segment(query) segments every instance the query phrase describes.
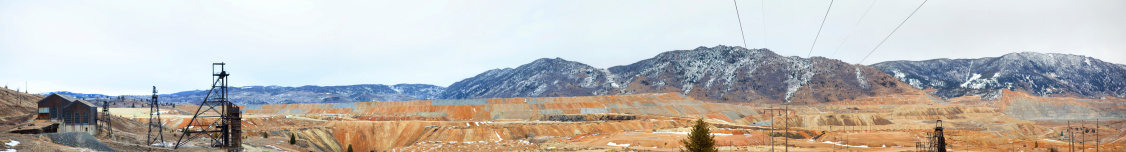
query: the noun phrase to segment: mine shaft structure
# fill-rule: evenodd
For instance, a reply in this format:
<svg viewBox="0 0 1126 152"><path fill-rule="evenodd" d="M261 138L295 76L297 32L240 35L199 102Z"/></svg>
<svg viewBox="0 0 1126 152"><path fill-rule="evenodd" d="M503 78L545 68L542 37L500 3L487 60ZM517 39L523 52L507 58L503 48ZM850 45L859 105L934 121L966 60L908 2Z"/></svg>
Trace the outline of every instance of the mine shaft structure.
<svg viewBox="0 0 1126 152"><path fill-rule="evenodd" d="M158 93L155 86L153 86L153 94L149 104L150 110L150 115L148 125L148 132L146 138L146 144L151 145L155 143L161 143L162 146L164 142L163 133L162 135L163 129L163 125L161 120L160 113L159 102L157 93Z"/></svg>
<svg viewBox="0 0 1126 152"><path fill-rule="evenodd" d="M926 141L919 145L920 142L916 142L916 151L929 152L946 152L947 150L946 148L947 144L945 141L945 139L941 120L937 120L936 126L934 132L927 132L928 136Z"/></svg>
<svg viewBox="0 0 1126 152"><path fill-rule="evenodd" d="M100 117L94 119L99 122L103 122L102 123L101 125L95 125L95 127L99 127L100 128L96 128L96 130L101 130L101 128L100 127L105 126L106 133L110 139L114 136L112 136L113 131L112 128L112 124L110 120L111 113L109 111L110 99L109 101L107 97L107 100L103 100L102 111L102 113Z"/></svg>
<svg viewBox="0 0 1126 152"><path fill-rule="evenodd" d="M214 80L211 89L200 104L194 115L186 127L182 129L183 133L177 141L174 148L178 148L186 144L196 138L205 138L211 143L213 147L225 148L229 151L240 151L241 147L241 113L240 108L231 103L228 99L228 77L230 74L225 71L225 63L213 63L212 68L212 77Z"/></svg>

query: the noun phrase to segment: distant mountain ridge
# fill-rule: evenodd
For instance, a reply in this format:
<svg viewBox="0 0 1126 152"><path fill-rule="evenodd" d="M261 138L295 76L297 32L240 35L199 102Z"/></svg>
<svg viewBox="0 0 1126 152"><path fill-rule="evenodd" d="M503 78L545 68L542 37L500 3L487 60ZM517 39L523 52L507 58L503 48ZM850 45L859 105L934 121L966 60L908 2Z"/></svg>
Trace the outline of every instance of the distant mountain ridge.
<svg viewBox="0 0 1126 152"><path fill-rule="evenodd" d="M489 70L476 76L454 83L438 97L442 99L532 97L611 95L623 94L676 92L700 99L734 102L746 102L751 101L776 103L794 101L814 103L836 101L887 93L902 92L911 87L874 68L861 65L853 65L835 60L818 57L812 58L784 57L765 49L750 49L720 45L715 47L700 47L693 50L679 50L662 53L652 58L626 65L600 69L576 62L559 59L540 59L515 68Z"/></svg>
<svg viewBox="0 0 1126 152"><path fill-rule="evenodd" d="M1021 52L1007 54L1000 57L989 57L974 59L936 59L921 61L890 61L871 65L884 72L892 75L917 88L924 89L938 89L935 95L945 98L984 94L999 89L1007 89L1026 92L1039 96L1075 96L1087 98L1100 98L1105 96L1126 97L1126 65L1110 63L1095 58L1077 55L1050 53Z"/></svg>
<svg viewBox="0 0 1126 152"><path fill-rule="evenodd" d="M83 98L102 98L111 97L111 96L100 94L93 94L77 93L66 91L55 91L57 92L38 93L43 96L48 96L52 94L57 94L68 95L73 97L82 99Z"/></svg>
<svg viewBox="0 0 1126 152"><path fill-rule="evenodd" d="M609 77L609 71L598 69L582 63L557 58L553 59L543 58L515 68L495 69L484 72L474 77L465 79L453 84L437 98L446 99L490 98L499 97L547 97L604 95L610 94L614 83Z"/></svg>
<svg viewBox="0 0 1126 152"><path fill-rule="evenodd" d="M229 87L229 99L236 104L280 104L303 103L329 103L352 102L391 101L420 100L433 100L438 93L444 91L445 87L426 84L399 84L390 86L379 84L362 84L358 85L334 86L312 86L312 85L297 87L269 86L257 86ZM199 103L207 94L207 90L194 90L192 91L184 91L168 94L158 94L162 103ZM70 95L79 98L97 98L112 97L108 95L76 93L64 91L43 93L44 96L54 93ZM124 95L124 97L134 100L149 100L151 95Z"/></svg>
<svg viewBox="0 0 1126 152"><path fill-rule="evenodd" d="M533 97L588 96L673 92L699 99L724 102L745 102L778 103L786 102L819 103L846 100L923 89L936 89L932 94L944 98L979 95L983 98L1000 98L1000 88L1026 92L1039 96L1076 96L1090 98L1109 96L1126 98L1126 65L1111 63L1089 57L1065 54L1024 52L1007 54L1003 56L972 59L937 59L921 61L892 61L877 63L870 66L850 64L834 59L819 57L806 58L779 55L767 49L751 49L721 45L713 47L700 47L690 50L679 50L664 52L653 57L630 64L601 69L578 62L555 58L541 58L515 68L492 69L445 87L425 84L399 84L395 85L367 84L340 86L306 86L296 87L262 86L231 87L231 101L242 104L338 103L347 102ZM206 94L205 89L161 95L162 102L179 103L198 103ZM85 94L61 91L56 93L82 98L108 97L100 94ZM130 95L137 99L147 99L149 95Z"/></svg>
<svg viewBox="0 0 1126 152"><path fill-rule="evenodd" d="M231 101L237 104L281 104L304 103L331 103L354 102L389 101L422 100L429 100L434 99L437 94L445 90L445 87L426 84L399 84L390 86L379 84L362 84L358 85L334 86L305 86L297 87L263 86L229 87L229 97ZM207 90L195 90L193 91L185 91L165 95L161 95L162 102L181 103L199 103L207 94Z"/></svg>

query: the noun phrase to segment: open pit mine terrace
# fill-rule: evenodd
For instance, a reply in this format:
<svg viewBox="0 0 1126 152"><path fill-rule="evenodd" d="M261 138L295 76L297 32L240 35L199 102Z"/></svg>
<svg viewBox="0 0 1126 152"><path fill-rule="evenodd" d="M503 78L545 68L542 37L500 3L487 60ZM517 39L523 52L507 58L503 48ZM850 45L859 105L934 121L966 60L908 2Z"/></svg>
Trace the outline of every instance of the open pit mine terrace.
<svg viewBox="0 0 1126 152"><path fill-rule="evenodd" d="M743 103L715 103L696 100L676 93L575 97L501 98L492 99L444 100L303 104L243 105L244 148L295 151L344 151L350 145L356 151L511 151L522 150L545 151L677 151L695 119L703 118L710 123L717 146L721 151L760 151L781 150L787 146L794 151L914 151L916 142L923 142L936 125L934 120L943 120L949 149L978 151L1043 150L1053 147L1066 149L1068 144L1056 137L1062 129L1059 123L1047 124L1017 119L1006 115L996 107L934 103L934 97L916 92L861 99L846 102L854 105L792 105L788 111L779 105L759 105ZM164 123L170 128L184 128L198 107L193 105L179 105L165 114ZM1101 129L1102 139L1087 138L1089 143L1099 139L1102 151L1122 151L1126 135L1119 129ZM147 116L147 109L112 109L117 116ZM297 145L287 144L289 134L297 137ZM146 123L148 117L131 117ZM262 138L265 133L274 137Z"/></svg>

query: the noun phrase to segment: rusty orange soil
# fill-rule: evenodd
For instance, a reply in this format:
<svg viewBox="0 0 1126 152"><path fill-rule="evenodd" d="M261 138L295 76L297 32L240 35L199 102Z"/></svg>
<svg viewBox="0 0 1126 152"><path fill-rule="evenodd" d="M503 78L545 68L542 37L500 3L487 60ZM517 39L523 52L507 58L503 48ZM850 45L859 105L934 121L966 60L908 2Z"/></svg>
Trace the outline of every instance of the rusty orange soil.
<svg viewBox="0 0 1126 152"><path fill-rule="evenodd" d="M1040 151L1067 146L1058 135L1066 126L1055 121L1034 121L1015 118L1006 112L1006 108L1020 106L1028 100L1056 104L1107 109L1126 108L1098 106L1125 101L1117 98L1094 101L1089 104L1078 99L1037 97L1009 91L999 101L983 101L967 97L947 100L928 95L922 90L842 101L831 104L791 105L787 116L777 112L771 113L765 109L781 109L782 105L706 102L672 93L580 97L512 98L449 101L437 100L311 104L244 105L244 134L249 148L302 151L341 151L351 145L355 151L646 151L677 151L694 120L702 118L710 123L720 151L769 151L772 146L777 150L788 148L792 151L910 151L936 126L935 120L942 119L950 149L978 151ZM1126 141L1121 119L1101 124L1099 131L1102 151L1121 150ZM183 116L198 107L183 105L172 109L165 120L170 127L185 127L190 116ZM289 135L296 136L299 142L293 146L285 142ZM1087 137L1082 140L1091 143L1097 139ZM268 133L272 138L260 138ZM121 113L128 116L136 113Z"/></svg>

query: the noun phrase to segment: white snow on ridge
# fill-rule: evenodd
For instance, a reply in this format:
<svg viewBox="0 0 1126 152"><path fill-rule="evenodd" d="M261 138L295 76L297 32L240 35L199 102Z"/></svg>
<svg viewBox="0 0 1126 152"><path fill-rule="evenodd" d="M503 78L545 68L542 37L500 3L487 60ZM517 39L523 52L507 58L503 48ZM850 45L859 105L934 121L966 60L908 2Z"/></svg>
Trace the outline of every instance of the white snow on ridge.
<svg viewBox="0 0 1126 152"><path fill-rule="evenodd" d="M992 77L985 79L978 79L982 77L979 73L974 73L969 80L960 85L960 87L974 89L982 89L989 85L999 85L997 79L1001 74L1000 72L996 72Z"/></svg>
<svg viewBox="0 0 1126 152"><path fill-rule="evenodd" d="M917 88L921 89L924 88L922 82L918 80L914 79L910 79L906 78L906 74L903 73L897 70L893 70L892 72L896 78L900 79L901 81L906 82L910 85ZM857 76L860 77L859 72L858 70L857 72ZM863 85L867 85L865 81L863 84Z"/></svg>
<svg viewBox="0 0 1126 152"><path fill-rule="evenodd" d="M965 87L972 82L977 79L980 78L981 75L977 73L973 73L971 77L972 78L970 78L962 84L959 86L964 87Z"/></svg>
<svg viewBox="0 0 1126 152"><path fill-rule="evenodd" d="M789 69L794 69L783 83L787 85L786 89L787 89L786 93L783 100L789 102L794 93L801 87L805 85L815 74L813 70L811 61L804 61L799 59L791 58L789 62L793 63Z"/></svg>
<svg viewBox="0 0 1126 152"><path fill-rule="evenodd" d="M895 70L892 71L895 77L902 79L903 79L907 76L905 74L900 72L901 71Z"/></svg>
<svg viewBox="0 0 1126 152"><path fill-rule="evenodd" d="M867 85L867 80L862 74L859 68L854 66L855 75L857 79L857 80L861 87L866 89L869 88L868 83Z"/></svg>
<svg viewBox="0 0 1126 152"><path fill-rule="evenodd" d="M13 140L7 143L4 144L7 145L9 147L13 147L18 145L19 144L21 143L18 141Z"/></svg>

